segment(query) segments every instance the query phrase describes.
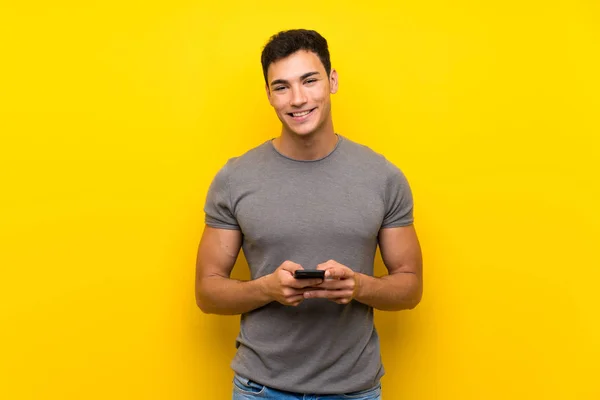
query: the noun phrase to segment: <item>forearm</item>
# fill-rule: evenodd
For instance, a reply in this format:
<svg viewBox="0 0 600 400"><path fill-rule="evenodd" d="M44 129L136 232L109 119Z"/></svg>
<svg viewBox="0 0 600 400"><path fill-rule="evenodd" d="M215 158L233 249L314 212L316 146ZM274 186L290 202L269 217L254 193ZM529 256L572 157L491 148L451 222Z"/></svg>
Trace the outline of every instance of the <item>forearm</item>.
<svg viewBox="0 0 600 400"><path fill-rule="evenodd" d="M212 314L233 315L245 313L268 304L272 300L266 293L263 287L263 278L249 281L240 281L216 275L202 278L197 284L196 293L196 300L198 305L203 312Z"/></svg>
<svg viewBox="0 0 600 400"><path fill-rule="evenodd" d="M418 276L413 273L404 273L400 272L394 274L381 277L374 277L362 274L358 274L357 287L354 299L360 302L368 305L376 309L387 311L395 311L415 308L421 299L422 291L422 284Z"/></svg>

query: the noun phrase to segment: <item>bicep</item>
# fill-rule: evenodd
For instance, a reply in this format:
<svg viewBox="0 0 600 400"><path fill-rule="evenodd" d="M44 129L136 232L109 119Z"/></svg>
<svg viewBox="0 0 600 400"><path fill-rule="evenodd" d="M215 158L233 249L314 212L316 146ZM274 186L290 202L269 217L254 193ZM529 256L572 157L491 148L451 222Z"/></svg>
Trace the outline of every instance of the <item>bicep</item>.
<svg viewBox="0 0 600 400"><path fill-rule="evenodd" d="M205 226L198 250L196 265L196 279L200 280L205 277L216 276L229 277L238 256L241 247L242 239L241 231L237 230L210 228L210 226Z"/></svg>
<svg viewBox="0 0 600 400"><path fill-rule="evenodd" d="M407 226L388 228L384 228L380 230L378 238L381 255L385 265L391 275L395 273L414 273L420 277L422 273L422 255L419 241L413 224Z"/></svg>

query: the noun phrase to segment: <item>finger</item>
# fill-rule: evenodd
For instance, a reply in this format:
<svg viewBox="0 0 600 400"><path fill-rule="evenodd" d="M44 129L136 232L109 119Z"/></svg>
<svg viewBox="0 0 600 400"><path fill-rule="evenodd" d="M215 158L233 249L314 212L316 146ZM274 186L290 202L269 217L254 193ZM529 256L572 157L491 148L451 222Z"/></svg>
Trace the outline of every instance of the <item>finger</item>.
<svg viewBox="0 0 600 400"><path fill-rule="evenodd" d="M303 295L305 291L304 289L298 289L290 287L284 287L282 290L282 294L286 299L289 298L297 296L303 296Z"/></svg>
<svg viewBox="0 0 600 400"><path fill-rule="evenodd" d="M337 268L337 265L335 265L329 262L323 264L319 264L316 269L325 271L325 279L332 279L332 271Z"/></svg>
<svg viewBox="0 0 600 400"><path fill-rule="evenodd" d="M333 300L338 304L348 304L353 299L350 297L346 297L344 298Z"/></svg>
<svg viewBox="0 0 600 400"><path fill-rule="evenodd" d="M326 270L325 275L326 278L337 279L344 279L352 277L355 273L350 269L346 267L334 267Z"/></svg>
<svg viewBox="0 0 600 400"><path fill-rule="evenodd" d="M288 287L296 289L302 289L307 287L316 286L323 282L323 279L318 278L310 279L297 279L292 276L286 276L281 281L282 285Z"/></svg>
<svg viewBox="0 0 600 400"><path fill-rule="evenodd" d="M302 294L302 295L307 292L322 290L317 286L312 286L314 287L309 287L298 289L296 289L298 293Z"/></svg>
<svg viewBox="0 0 600 400"><path fill-rule="evenodd" d="M286 298L286 301L288 305L292 306L296 306L302 302L305 299L303 294L299 294L301 295L298 295Z"/></svg>
<svg viewBox="0 0 600 400"><path fill-rule="evenodd" d="M348 290L311 290L313 291L308 291L304 293L304 298L317 298L336 299L340 299L346 297L352 297L352 291Z"/></svg>
<svg viewBox="0 0 600 400"><path fill-rule="evenodd" d="M291 261L285 261L285 262L281 264L280 268L293 274L296 270L303 269L301 265L293 262Z"/></svg>
<svg viewBox="0 0 600 400"><path fill-rule="evenodd" d="M354 285L354 281L350 279L339 280L337 279L329 279L324 281L319 285L314 287L316 289L329 290L353 290Z"/></svg>
<svg viewBox="0 0 600 400"><path fill-rule="evenodd" d="M329 260L329 261L317 265L316 269L319 270L326 270L337 267L337 266L341 265L333 260Z"/></svg>
<svg viewBox="0 0 600 400"><path fill-rule="evenodd" d="M318 286L323 283L323 279L317 278L313 279L294 279L295 283L293 287L298 288L305 288L309 287Z"/></svg>

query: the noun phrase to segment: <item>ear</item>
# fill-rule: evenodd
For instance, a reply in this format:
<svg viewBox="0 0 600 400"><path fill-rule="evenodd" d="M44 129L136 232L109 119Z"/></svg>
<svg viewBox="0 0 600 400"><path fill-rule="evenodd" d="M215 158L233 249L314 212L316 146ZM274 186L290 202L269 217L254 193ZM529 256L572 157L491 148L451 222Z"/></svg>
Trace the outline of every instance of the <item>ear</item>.
<svg viewBox="0 0 600 400"><path fill-rule="evenodd" d="M338 75L336 70L332 69L330 73L329 81L330 85L330 92L331 94L335 94L338 90Z"/></svg>

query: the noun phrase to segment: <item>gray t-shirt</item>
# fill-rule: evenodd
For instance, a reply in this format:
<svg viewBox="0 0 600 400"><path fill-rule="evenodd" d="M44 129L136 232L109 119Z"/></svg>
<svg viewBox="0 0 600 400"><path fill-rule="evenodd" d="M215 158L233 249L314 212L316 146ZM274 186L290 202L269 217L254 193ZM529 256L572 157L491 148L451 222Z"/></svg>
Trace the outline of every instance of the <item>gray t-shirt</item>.
<svg viewBox="0 0 600 400"><path fill-rule="evenodd" d="M339 140L334 150L322 159L309 161L295 160L280 154L269 141L228 162L218 173L210 186L205 207L207 225L216 228L241 230L243 237L242 247L253 279L272 273L283 261L290 260L309 270L331 259L363 274L372 275L379 231L383 228L406 226L413 223L413 203L411 191L404 175L397 167L367 147L338 135ZM354 300L345 306L323 299L306 299L297 308L274 302L242 315L240 331L236 344L238 349L231 366L238 374L258 383L286 391L321 394L345 393L367 389L376 385L383 374L378 336L373 323L373 308Z"/></svg>

